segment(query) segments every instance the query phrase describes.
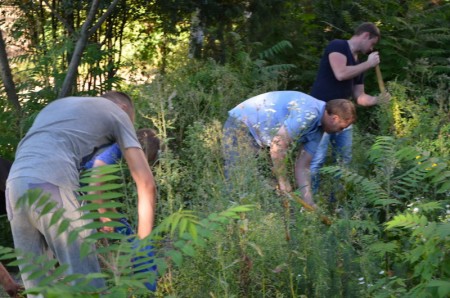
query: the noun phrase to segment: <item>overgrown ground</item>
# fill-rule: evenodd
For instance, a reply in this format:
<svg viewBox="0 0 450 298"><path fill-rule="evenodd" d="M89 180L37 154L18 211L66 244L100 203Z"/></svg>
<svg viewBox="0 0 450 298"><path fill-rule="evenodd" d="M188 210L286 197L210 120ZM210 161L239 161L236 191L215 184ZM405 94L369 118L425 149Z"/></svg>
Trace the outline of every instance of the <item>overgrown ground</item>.
<svg viewBox="0 0 450 298"><path fill-rule="evenodd" d="M273 89L273 80L267 80L262 84L248 85L233 72L219 66L206 64L185 78L178 72L143 89L133 89L137 97L144 100L140 103L141 119L138 125L147 126L149 119L167 145L154 169L159 187L158 220L162 220L180 209L192 211L201 218L229 207L249 204L254 207L212 234L204 233L205 242L188 250L179 247L185 257L175 267L171 262L160 280L157 296L206 297L354 297L444 297L450 293L449 275L450 221L449 180L450 174L448 166L449 125L448 102L442 106L432 104L439 96L441 90L416 89L406 82L389 82L388 87L393 97L389 105L359 110L359 120L356 126L353 163L348 170L331 166L324 169L322 190L318 197L323 214L331 218L332 226L324 225L319 215L305 211L292 199L280 197L275 190L267 155L263 154L256 159L252 157L242 162L234 183L235 187L231 191L224 180L220 147L221 125L226 117L226 111L245 98ZM168 260L164 253L167 243L177 243L178 233L172 233L158 251ZM337 190L338 203L330 205L327 198L331 189ZM193 234L174 222L176 226L189 234Z"/></svg>
<svg viewBox="0 0 450 298"><path fill-rule="evenodd" d="M114 297L134 296L181 297L446 297L450 292L449 276L450 194L448 159L450 149L448 102L440 106L434 104L432 95L443 90L421 90L406 86L406 82L390 82L389 89L393 98L389 105L359 110L359 121L355 126L354 159L349 169L342 169L331 163L324 169L321 192L316 198L321 207L321 214L305 211L295 200L277 195L267 153L262 152L257 158L245 155L231 188L224 178L221 150L222 125L230 108L249 96L275 89L281 78L278 73L268 73L260 80L246 80L242 73L210 62L202 64L185 66L144 86L130 86L127 91L136 99L138 114L137 127L154 127L164 144L158 163L153 166L159 193L156 230L152 242L156 249L160 275L158 291L151 295L135 285L144 279L127 276L129 249L123 244L101 249L102 254L117 257L107 260L105 272ZM135 224L135 190L129 181L126 166L122 165L117 175L126 182L114 191L124 198L122 208ZM83 287L69 287L64 280L57 285L43 284L48 295L90 296ZM327 202L330 190L336 190L338 202L334 204ZM332 221L331 225L325 225L321 219L324 214ZM286 162L292 166L292 155Z"/></svg>
<svg viewBox="0 0 450 298"><path fill-rule="evenodd" d="M127 248L122 245L103 249L102 254L115 256L105 268L110 287L117 297L135 296L180 297L446 297L450 292L449 278L450 218L449 124L448 103L443 106L435 105L422 89L405 88L406 82L393 82L388 85L393 98L389 105L359 110L359 121L355 126L354 159L349 169L341 169L331 163L324 169L321 192L316 198L321 207L321 214L306 212L295 200L277 195L267 153L263 152L257 158L245 155L231 188L224 178L221 150L222 125L229 109L247 97L274 89L281 78L276 72L260 80L245 80L241 73L213 63L188 65L145 86L131 87L127 90L137 101L138 116L137 127L155 127L164 144L159 161L153 168L158 186L157 229L153 235L160 275L158 291L151 295L132 284L143 280L124 275L128 267ZM126 181L116 192L125 197L123 209L135 224L135 193L124 164L117 175ZM49 295L88 295L83 288L68 287L63 280L58 286L43 285ZM336 190L338 202L334 204L327 202L330 190ZM324 225L320 215L330 218L332 225ZM292 165L292 155L286 162ZM441 90L433 90L432 94L438 94Z"/></svg>

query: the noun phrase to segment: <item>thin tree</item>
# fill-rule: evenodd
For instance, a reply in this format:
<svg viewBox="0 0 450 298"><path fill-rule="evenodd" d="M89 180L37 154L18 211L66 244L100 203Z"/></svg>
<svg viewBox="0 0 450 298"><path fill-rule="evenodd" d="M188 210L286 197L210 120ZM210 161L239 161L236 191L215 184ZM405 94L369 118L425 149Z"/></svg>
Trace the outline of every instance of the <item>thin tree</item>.
<svg viewBox="0 0 450 298"><path fill-rule="evenodd" d="M69 95L76 81L78 73L78 68L80 64L82 56L88 42L88 38L96 32L103 23L111 14L120 0L114 0L109 6L105 13L99 18L95 24L94 23L96 13L97 15L100 0L93 0L88 15L79 32L75 47L69 64L67 73L62 85L61 89L58 94L58 98L65 97ZM63 18L48 4L47 0L43 0L51 10L54 15L64 24L67 26L67 24ZM70 28L68 28L68 29L70 33Z"/></svg>
<svg viewBox="0 0 450 298"><path fill-rule="evenodd" d="M6 46L5 42L3 37L2 30L0 30L0 73L7 96L8 101L13 105L18 113L20 113L21 109L18 96L12 74L9 64L7 55Z"/></svg>

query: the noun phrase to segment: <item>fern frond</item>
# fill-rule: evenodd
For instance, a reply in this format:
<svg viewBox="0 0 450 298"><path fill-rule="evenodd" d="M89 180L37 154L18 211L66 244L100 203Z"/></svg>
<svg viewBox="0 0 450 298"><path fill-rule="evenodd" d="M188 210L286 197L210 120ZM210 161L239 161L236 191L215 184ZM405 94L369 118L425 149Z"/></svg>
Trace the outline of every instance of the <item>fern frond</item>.
<svg viewBox="0 0 450 298"><path fill-rule="evenodd" d="M380 228L379 227L374 221L368 220L350 220L349 223L351 228L354 229L362 231L362 232L372 234L380 232Z"/></svg>
<svg viewBox="0 0 450 298"><path fill-rule="evenodd" d="M282 40L270 48L260 53L258 56L261 59L267 59L274 58L275 56L283 51L288 48L292 48L293 47L291 43L290 42L286 40Z"/></svg>
<svg viewBox="0 0 450 298"><path fill-rule="evenodd" d="M394 216L394 218L390 221L385 224L387 230L391 230L395 228L413 228L419 225L423 225L427 222L427 218L425 216L417 214L407 213L405 214L401 214Z"/></svg>
<svg viewBox="0 0 450 298"><path fill-rule="evenodd" d="M397 242L393 241L387 243L385 242L378 242L373 244L368 247L369 251L370 251L380 256L384 256L387 253L393 253L398 250L400 246Z"/></svg>
<svg viewBox="0 0 450 298"><path fill-rule="evenodd" d="M272 73L278 73L283 72L296 68L296 65L292 64L278 64L274 65L270 65L263 68L266 71Z"/></svg>
<svg viewBox="0 0 450 298"><path fill-rule="evenodd" d="M417 156L421 156L420 155L419 151L415 148L413 147L408 146L401 148L395 152L395 158L399 160L400 161L410 161L416 159Z"/></svg>
<svg viewBox="0 0 450 298"><path fill-rule="evenodd" d="M394 157L395 149L395 142L393 137L387 136L377 136L376 139L369 152L369 160L375 164L379 164L383 163L388 159L390 159L393 155Z"/></svg>
<svg viewBox="0 0 450 298"><path fill-rule="evenodd" d="M342 169L337 166L332 166L328 167L321 168L321 173L327 174L337 179L340 178L346 183L352 185L362 193L364 194L365 201L373 204L381 200L385 200L389 199L387 192L381 186L378 182L367 178L363 176L346 169Z"/></svg>
<svg viewBox="0 0 450 298"><path fill-rule="evenodd" d="M365 177L359 175L355 173L344 171L343 174L343 178L346 183L352 183L362 191L365 195L369 202L375 203L380 200L387 200L389 197L385 190L375 181L369 179Z"/></svg>

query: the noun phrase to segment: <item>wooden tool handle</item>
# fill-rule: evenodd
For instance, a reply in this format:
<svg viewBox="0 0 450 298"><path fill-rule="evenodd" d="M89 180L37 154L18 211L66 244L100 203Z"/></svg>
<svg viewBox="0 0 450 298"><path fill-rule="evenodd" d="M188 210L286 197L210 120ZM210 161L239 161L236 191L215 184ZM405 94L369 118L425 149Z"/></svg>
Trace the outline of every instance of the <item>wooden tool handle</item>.
<svg viewBox="0 0 450 298"><path fill-rule="evenodd" d="M384 83L381 72L379 65L376 65L375 68L377 79L379 87L380 93L385 93L386 91Z"/></svg>
<svg viewBox="0 0 450 298"><path fill-rule="evenodd" d="M313 207L298 196L292 193L290 195L308 211L314 211L317 209ZM326 224L327 225L331 225L332 223L330 219L326 216L324 215L320 215L320 216L322 223Z"/></svg>

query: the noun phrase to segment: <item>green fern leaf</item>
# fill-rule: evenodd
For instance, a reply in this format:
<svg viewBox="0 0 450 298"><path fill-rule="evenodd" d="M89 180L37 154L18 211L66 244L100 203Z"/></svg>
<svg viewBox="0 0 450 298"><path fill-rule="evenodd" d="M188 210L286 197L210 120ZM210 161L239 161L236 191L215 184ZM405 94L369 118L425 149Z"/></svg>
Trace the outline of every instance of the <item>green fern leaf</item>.
<svg viewBox="0 0 450 298"><path fill-rule="evenodd" d="M396 252L399 248L399 244L397 242L393 241L387 243L383 242L378 242L373 244L368 247L369 251L379 255L379 256L383 256L387 253L392 253Z"/></svg>
<svg viewBox="0 0 450 298"><path fill-rule="evenodd" d="M406 213L407 214L401 214L397 215L390 221L385 224L387 230L390 230L394 228L410 228L415 227L424 222L422 221L427 219L423 216L422 215Z"/></svg>

